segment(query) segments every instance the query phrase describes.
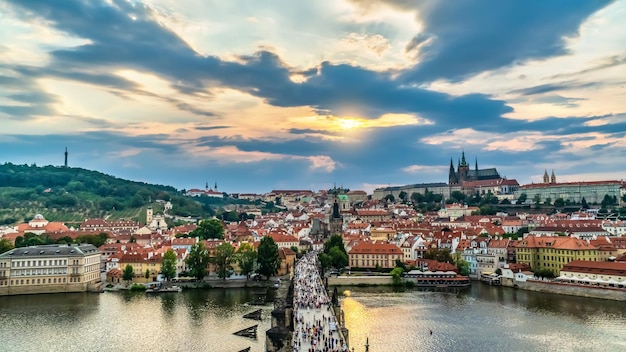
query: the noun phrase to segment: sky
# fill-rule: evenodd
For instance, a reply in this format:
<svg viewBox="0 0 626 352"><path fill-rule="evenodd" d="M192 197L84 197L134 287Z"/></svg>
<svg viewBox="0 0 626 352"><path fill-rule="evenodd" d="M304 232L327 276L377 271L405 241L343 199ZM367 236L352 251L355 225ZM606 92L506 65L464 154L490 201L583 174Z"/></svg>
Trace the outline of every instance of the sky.
<svg viewBox="0 0 626 352"><path fill-rule="evenodd" d="M328 189L334 185L371 192L375 187L447 181L451 158L456 166L463 151L471 166L496 167L502 176L522 183L541 182L544 171L555 172L558 182L625 179L626 173L626 7L626 0L485 1L481 0L430 1L422 0L128 0L0 0L0 163L62 165L66 146L69 153L69 166L95 170L131 180L170 185L180 189L203 188L206 182L224 192L262 193L277 189Z"/></svg>

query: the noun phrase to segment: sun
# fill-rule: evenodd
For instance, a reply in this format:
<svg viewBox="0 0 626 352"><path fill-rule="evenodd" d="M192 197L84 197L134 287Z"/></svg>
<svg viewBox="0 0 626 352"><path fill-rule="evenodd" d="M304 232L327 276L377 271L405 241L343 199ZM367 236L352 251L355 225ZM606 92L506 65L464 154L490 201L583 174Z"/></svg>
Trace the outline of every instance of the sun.
<svg viewBox="0 0 626 352"><path fill-rule="evenodd" d="M354 129L360 127L363 123L363 122L356 119L350 118L340 118L336 120L338 124L342 129L347 130Z"/></svg>

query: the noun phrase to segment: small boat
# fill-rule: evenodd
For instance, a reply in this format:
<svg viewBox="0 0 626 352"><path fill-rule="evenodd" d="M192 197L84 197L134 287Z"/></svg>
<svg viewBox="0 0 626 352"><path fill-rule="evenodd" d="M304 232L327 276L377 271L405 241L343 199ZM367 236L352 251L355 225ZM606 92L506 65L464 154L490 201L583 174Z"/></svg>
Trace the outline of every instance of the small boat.
<svg viewBox="0 0 626 352"><path fill-rule="evenodd" d="M164 293L181 292L182 290L182 288L177 286L173 286L166 288L160 287L156 287L149 289L148 289L144 292L149 293Z"/></svg>

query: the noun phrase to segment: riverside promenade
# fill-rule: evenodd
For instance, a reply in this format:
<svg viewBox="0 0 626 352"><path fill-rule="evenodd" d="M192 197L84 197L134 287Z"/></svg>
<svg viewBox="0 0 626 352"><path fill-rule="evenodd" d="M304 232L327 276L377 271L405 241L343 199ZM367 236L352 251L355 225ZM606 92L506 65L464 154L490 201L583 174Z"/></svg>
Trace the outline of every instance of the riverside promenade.
<svg viewBox="0 0 626 352"><path fill-rule="evenodd" d="M332 303L329 299L318 271L316 252L310 252L299 260L295 268L293 298L293 332L292 345L293 351L311 352L318 351L348 351L348 345L341 331L341 325L337 322Z"/></svg>

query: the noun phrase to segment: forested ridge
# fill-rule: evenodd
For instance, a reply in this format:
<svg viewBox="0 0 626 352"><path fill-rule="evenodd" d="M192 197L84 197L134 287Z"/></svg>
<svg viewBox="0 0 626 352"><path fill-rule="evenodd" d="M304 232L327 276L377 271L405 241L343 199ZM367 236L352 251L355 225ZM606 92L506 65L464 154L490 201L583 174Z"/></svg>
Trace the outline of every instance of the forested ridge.
<svg viewBox="0 0 626 352"><path fill-rule="evenodd" d="M173 187L126 180L87 169L52 166L20 165L5 163L0 166L0 224L10 224L27 220L37 213L45 214L46 218L53 221L79 222L88 217L105 217L141 220L145 213L145 209L157 200L169 201L173 204L172 215L201 217L214 214L211 205L183 196L182 192Z"/></svg>

